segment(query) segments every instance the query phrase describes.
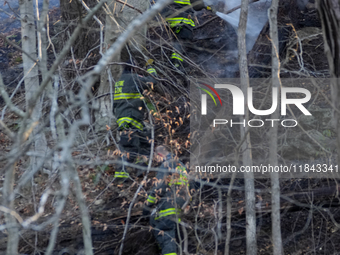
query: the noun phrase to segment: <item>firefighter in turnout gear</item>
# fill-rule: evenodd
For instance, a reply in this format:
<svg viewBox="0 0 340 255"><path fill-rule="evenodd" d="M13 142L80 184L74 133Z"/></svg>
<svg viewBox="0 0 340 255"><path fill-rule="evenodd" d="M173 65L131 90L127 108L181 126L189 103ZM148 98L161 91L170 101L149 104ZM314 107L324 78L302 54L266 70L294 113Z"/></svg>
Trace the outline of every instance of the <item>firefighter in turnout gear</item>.
<svg viewBox="0 0 340 255"><path fill-rule="evenodd" d="M155 85L158 82L152 76L144 77L132 72L130 66L126 66L121 76L119 81L115 83L114 105L113 106L114 111L117 121L120 138L119 144L119 149L123 154L123 160L132 163L137 163L138 155L148 155L150 152L150 144L148 140L151 136L144 126L143 122L145 114L147 111L142 94L143 90ZM129 173L125 169L123 165L120 168L116 170L114 177L121 181L125 180L129 177ZM152 65L154 60L150 59L146 63L147 68L147 72L157 77L157 73L154 67Z"/></svg>
<svg viewBox="0 0 340 255"><path fill-rule="evenodd" d="M157 179L156 184L149 194L143 210L143 215L147 216L151 214L150 220L150 224L153 228L153 233L161 249L163 255L176 255L177 248L176 241L177 225L181 222L181 218L180 218L182 206L189 200L188 181L186 175L186 167L179 161L174 159L172 155L166 150L164 146L160 146L156 148L156 153L160 156L165 159L160 168L161 171L158 172L156 177ZM177 173L170 172L168 170L175 171ZM152 207L156 208L152 211Z"/></svg>
<svg viewBox="0 0 340 255"><path fill-rule="evenodd" d="M205 6L203 0L174 0L172 4L171 4L161 13L162 15L168 23L170 27L180 41L191 41L193 38L193 30L195 27L195 23L193 19L194 11L198 11L205 8L211 11L216 12L212 6ZM180 54L174 51L171 56L171 60L175 67L178 68L182 66L184 60ZM177 42L175 42L174 47L179 53L183 52L181 45Z"/></svg>

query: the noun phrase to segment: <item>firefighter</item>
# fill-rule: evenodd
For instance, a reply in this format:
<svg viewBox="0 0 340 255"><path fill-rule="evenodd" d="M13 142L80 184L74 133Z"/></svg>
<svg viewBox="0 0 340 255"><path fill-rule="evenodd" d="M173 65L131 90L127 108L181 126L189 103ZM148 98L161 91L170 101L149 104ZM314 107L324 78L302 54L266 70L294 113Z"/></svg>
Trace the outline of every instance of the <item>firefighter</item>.
<svg viewBox="0 0 340 255"><path fill-rule="evenodd" d="M158 146L155 151L157 155L164 159L165 159L161 166L159 171L156 176L157 180L155 185L149 194L143 210L143 215L147 216L151 214L150 220L150 224L153 228L153 233L161 249L163 255L176 255L177 246L176 243L176 236L177 226L181 221L180 217L183 205L189 200L188 183L186 176L186 167L179 161L174 159L173 155L163 146ZM156 209L152 212L152 207Z"/></svg>
<svg viewBox="0 0 340 255"><path fill-rule="evenodd" d="M198 11L205 8L215 13L216 12L213 6L205 6L203 0L173 0L175 1L171 4L161 13L178 39L182 41L193 40L193 30L195 27L195 23L193 19L194 11ZM182 55L174 51L171 56L171 60L175 67L177 68L181 67L183 63ZM183 52L181 45L177 42L175 42L174 47L179 52Z"/></svg>
<svg viewBox="0 0 340 255"><path fill-rule="evenodd" d="M114 112L117 119L118 128L120 139L118 143L119 149L123 154L123 160L132 163L137 163L138 155L148 155L150 152L150 142L147 140L151 138L143 123L144 117L147 111L145 104L142 98L142 91L157 84L157 80L152 76L144 77L132 72L130 65L126 65L121 76L119 81L115 83L114 105L113 106ZM114 177L118 179L121 182L125 181L130 175L122 165L115 173ZM157 73L153 65L153 60L149 59L146 64L147 68L147 72L157 77Z"/></svg>

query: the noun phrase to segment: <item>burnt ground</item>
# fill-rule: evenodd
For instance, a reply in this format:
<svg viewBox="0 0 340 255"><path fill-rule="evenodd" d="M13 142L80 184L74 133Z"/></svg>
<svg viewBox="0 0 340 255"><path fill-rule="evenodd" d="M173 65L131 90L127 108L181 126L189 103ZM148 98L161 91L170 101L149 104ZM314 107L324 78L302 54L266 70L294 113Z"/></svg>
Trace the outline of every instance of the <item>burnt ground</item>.
<svg viewBox="0 0 340 255"><path fill-rule="evenodd" d="M336 180L328 179L286 179L281 182L282 201L281 210L281 227L285 254L337 254L340 249L339 230L334 222L340 222L338 187ZM97 167L78 166L78 173L81 179L84 194L91 216L93 245L95 254L101 255L117 253L125 224L129 204L141 180L132 175L136 183L126 183L117 186L112 183L115 165L107 164L101 170ZM184 216L183 220L192 226L195 221L195 215L198 214L197 225L197 233L203 245L199 246L193 228L188 227L189 249L190 254L214 254L215 245L219 246L217 254L223 254L226 225L226 218L222 216L221 223L222 239L216 242L212 229L217 224L214 212L214 201L220 199L217 190L206 184L194 198L191 211ZM231 72L212 67L205 60L210 57L217 66L225 64L225 56L235 49L235 33L231 42L226 45L220 43L227 40L222 33L230 29L223 20L217 19L208 24L196 37L197 43L188 47L187 55L209 71L220 77L225 77ZM321 34L311 40L308 36L303 47L304 71L292 52L294 41L290 40L292 33L288 36L281 38L285 43L282 49L282 55L285 59L283 78L300 76L306 70L322 77L328 77L327 63L323 54L323 42ZM60 221L59 231L54 254L83 254L82 228L78 205L75 201L75 196L71 191ZM149 228L147 219L141 217L141 209L146 196L146 192L141 192L132 210L130 222L131 226L126 240L123 254L160 254ZM258 254L272 254L270 208L270 179L256 180L257 198ZM31 216L35 213L34 202L39 200L43 191L48 187L59 189L59 181L58 176L36 175L33 186L23 189L15 204L16 211L24 218ZM231 254L245 254L245 229L244 194L243 190L235 190L232 194L232 221ZM0 70L9 91L13 91L17 83L22 77L21 54L0 38ZM23 254L43 254L47 246L52 226L49 225L42 230L22 229L19 252ZM0 26L3 35L16 44L20 45L20 31L16 28L8 30ZM9 140L4 133L0 133L0 152L5 155L11 145ZM112 148L104 148L93 153L102 160L112 159ZM41 223L54 213L53 198L47 204L43 217L36 222ZM17 129L16 116L8 113L5 121L11 129ZM4 251L6 246L6 232L0 232L0 251ZM17 179L22 175L26 162L22 161L17 166ZM24 94L20 90L15 99L17 104L23 103ZM187 128L182 127L179 137L182 143L186 140L183 134L188 134ZM89 158L80 151L75 151L73 157ZM212 18L208 15L199 17L202 24ZM237 179L234 186L244 187L243 179ZM218 184L229 185L229 180L219 180ZM226 199L227 189L222 189L222 200ZM146 191L151 186L152 178L145 186ZM322 90L329 96L329 87ZM158 131L165 136L168 134L160 129ZM216 54L213 58L211 50L221 54ZM318 104L322 106L325 102L321 99ZM154 49L155 57L159 53ZM194 58L201 52L200 58ZM222 215L226 213L223 206ZM59 17L56 9L55 17ZM191 72L196 73L194 67ZM211 184L217 180L210 180ZM155 36L151 30L151 36ZM151 172L150 177L155 175Z"/></svg>

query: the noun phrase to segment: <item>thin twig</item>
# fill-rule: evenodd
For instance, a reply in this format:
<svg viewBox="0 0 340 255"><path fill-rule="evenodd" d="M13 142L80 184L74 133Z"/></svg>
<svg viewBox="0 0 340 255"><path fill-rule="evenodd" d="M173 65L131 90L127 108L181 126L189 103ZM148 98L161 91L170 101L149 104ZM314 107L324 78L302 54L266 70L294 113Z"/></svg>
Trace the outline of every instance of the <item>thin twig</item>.
<svg viewBox="0 0 340 255"><path fill-rule="evenodd" d="M118 2L124 5L125 7L125 5L132 9L136 10L137 11L142 14L143 14L143 12L135 7L125 2L123 2L120 0L116 0L116 2Z"/></svg>
<svg viewBox="0 0 340 255"><path fill-rule="evenodd" d="M3 99L8 107L16 114L21 117L24 117L26 114L22 110L18 108L13 104L6 91L4 86L3 81L1 74L0 75L0 93L3 98Z"/></svg>
<svg viewBox="0 0 340 255"><path fill-rule="evenodd" d="M0 38L1 38L7 42L9 44L22 53L24 53L28 57L34 62L37 64L39 60L37 59L35 59L29 54L20 47L8 39L5 35L1 34L0 33Z"/></svg>
<svg viewBox="0 0 340 255"><path fill-rule="evenodd" d="M83 27L95 14L103 5L106 1L107 0L101 0L98 5L95 6L87 16L83 19L83 23L79 24L76 28L71 37L67 42L63 49L56 60L54 62L51 68L46 75L46 77L42 82L37 92L34 96L29 104L30 108L34 107L35 103L45 89L54 73L57 69L67 54L71 47L78 37Z"/></svg>

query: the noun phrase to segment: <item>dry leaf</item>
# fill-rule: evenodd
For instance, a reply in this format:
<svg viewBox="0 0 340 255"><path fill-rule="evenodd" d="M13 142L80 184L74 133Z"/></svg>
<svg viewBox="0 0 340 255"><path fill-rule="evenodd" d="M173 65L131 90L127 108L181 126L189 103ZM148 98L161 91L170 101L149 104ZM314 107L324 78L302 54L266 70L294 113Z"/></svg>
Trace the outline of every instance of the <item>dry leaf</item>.
<svg viewBox="0 0 340 255"><path fill-rule="evenodd" d="M238 211L240 215L241 215L244 209L242 206Z"/></svg>
<svg viewBox="0 0 340 255"><path fill-rule="evenodd" d="M153 82L147 82L148 85L150 85L152 90L154 90L154 86Z"/></svg>
<svg viewBox="0 0 340 255"><path fill-rule="evenodd" d="M111 129L107 124L106 127L107 131L109 131Z"/></svg>
<svg viewBox="0 0 340 255"><path fill-rule="evenodd" d="M179 109L176 105L175 107L177 112L180 113Z"/></svg>

